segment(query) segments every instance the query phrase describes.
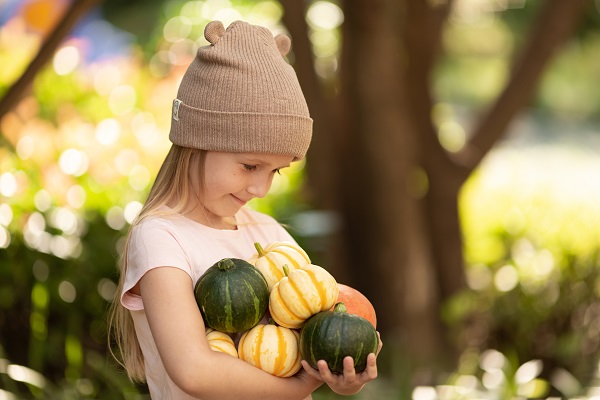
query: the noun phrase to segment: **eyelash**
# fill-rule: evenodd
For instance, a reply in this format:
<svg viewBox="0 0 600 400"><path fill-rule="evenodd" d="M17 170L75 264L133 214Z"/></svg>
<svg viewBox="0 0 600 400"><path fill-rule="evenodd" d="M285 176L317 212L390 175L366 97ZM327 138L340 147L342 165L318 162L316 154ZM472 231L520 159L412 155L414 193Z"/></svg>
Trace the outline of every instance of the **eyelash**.
<svg viewBox="0 0 600 400"><path fill-rule="evenodd" d="M243 164L244 169L249 172L253 171L257 169L257 165L255 165ZM279 168L273 171L273 173L281 174L281 172Z"/></svg>

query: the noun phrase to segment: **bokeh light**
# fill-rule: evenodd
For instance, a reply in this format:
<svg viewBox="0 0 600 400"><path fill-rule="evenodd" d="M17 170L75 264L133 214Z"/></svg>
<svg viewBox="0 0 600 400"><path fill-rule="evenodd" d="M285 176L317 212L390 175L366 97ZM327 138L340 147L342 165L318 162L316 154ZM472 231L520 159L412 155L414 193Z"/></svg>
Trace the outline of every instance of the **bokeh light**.
<svg viewBox="0 0 600 400"><path fill-rule="evenodd" d="M192 30L192 22L189 18L182 16L177 16L168 20L165 24L163 30L164 37L167 41L175 43L179 41L188 37Z"/></svg>
<svg viewBox="0 0 600 400"><path fill-rule="evenodd" d="M466 143L466 134L463 128L460 124L455 121L447 121L442 123L439 127L438 133L438 137L441 145L447 150L451 152L457 152L461 150Z"/></svg>
<svg viewBox="0 0 600 400"><path fill-rule="evenodd" d="M5 197L10 197L14 196L17 191L17 181L15 175L9 172L4 172L0 177L0 194Z"/></svg>
<svg viewBox="0 0 600 400"><path fill-rule="evenodd" d="M17 154L22 160L26 160L30 158L33 154L35 150L35 142L34 138L30 135L23 135L19 140L16 148Z"/></svg>
<svg viewBox="0 0 600 400"><path fill-rule="evenodd" d="M87 155L85 152L72 148L65 150L60 156L59 161L59 165L62 171L66 174L76 176L80 176L84 174L87 170L89 165L89 160Z"/></svg>
<svg viewBox="0 0 600 400"><path fill-rule="evenodd" d="M108 118L103 120L96 126L95 133L96 140L101 144L106 145L110 145L115 143L119 138L121 134L121 126L119 122L114 118Z"/></svg>
<svg viewBox="0 0 600 400"><path fill-rule="evenodd" d="M12 207L8 204L4 203L0 203L0 225L7 227L9 226L13 218L13 212Z"/></svg>
<svg viewBox="0 0 600 400"><path fill-rule="evenodd" d="M514 266L510 265L505 265L496 272L494 278L494 282L495 286L498 290L503 292L507 292L513 289L518 285L519 281L519 277L517 271Z"/></svg>
<svg viewBox="0 0 600 400"><path fill-rule="evenodd" d="M124 213L125 220L130 224L132 223L137 216L141 210L143 206L141 202L137 201L132 201L125 206Z"/></svg>
<svg viewBox="0 0 600 400"><path fill-rule="evenodd" d="M0 226L0 248L7 248L10 244L11 240L11 236L9 231L3 226Z"/></svg>
<svg viewBox="0 0 600 400"><path fill-rule="evenodd" d="M99 281L97 287L98 292L101 296L103 298L107 301L111 301L117 289L117 286L114 282L109 279L104 278L100 280Z"/></svg>
<svg viewBox="0 0 600 400"><path fill-rule="evenodd" d="M518 384L524 384L530 381L539 376L542 371L543 366L543 362L540 360L532 360L523 364L519 367L515 373L515 379Z"/></svg>
<svg viewBox="0 0 600 400"><path fill-rule="evenodd" d="M85 189L80 185L72 185L68 190L66 194L66 199L68 204L75 209L82 208L85 203L87 195Z"/></svg>
<svg viewBox="0 0 600 400"><path fill-rule="evenodd" d="M58 290L60 298L64 301L68 303L73 303L75 300L77 296L77 291L75 287L71 282L67 281L62 281L59 285Z"/></svg>
<svg viewBox="0 0 600 400"><path fill-rule="evenodd" d="M122 208L117 206L112 206L107 212L105 218L107 224L113 229L117 231L121 230L125 225L127 221L125 219L124 212Z"/></svg>
<svg viewBox="0 0 600 400"><path fill-rule="evenodd" d="M63 47L56 52L53 61L53 66L55 71L57 75L66 75L74 71L81 62L81 56L79 50L74 46L69 45Z"/></svg>
<svg viewBox="0 0 600 400"><path fill-rule="evenodd" d="M438 399L436 390L434 387L426 386L417 386L413 389L412 394L412 399L415 400L436 400Z"/></svg>
<svg viewBox="0 0 600 400"><path fill-rule="evenodd" d="M105 96L110 94L112 90L120 84L122 79L122 74L118 66L111 62L106 62L91 67L93 72L93 84L96 91L101 95Z"/></svg>
<svg viewBox="0 0 600 400"><path fill-rule="evenodd" d="M309 6L306 17L308 24L314 29L330 30L339 27L342 23L344 19L343 13L339 6L329 1L316 1Z"/></svg>
<svg viewBox="0 0 600 400"><path fill-rule="evenodd" d="M34 196L34 203L36 207L36 209L42 212L49 210L52 204L52 199L50 194L47 190L43 189L42 189L38 191L37 191Z"/></svg>

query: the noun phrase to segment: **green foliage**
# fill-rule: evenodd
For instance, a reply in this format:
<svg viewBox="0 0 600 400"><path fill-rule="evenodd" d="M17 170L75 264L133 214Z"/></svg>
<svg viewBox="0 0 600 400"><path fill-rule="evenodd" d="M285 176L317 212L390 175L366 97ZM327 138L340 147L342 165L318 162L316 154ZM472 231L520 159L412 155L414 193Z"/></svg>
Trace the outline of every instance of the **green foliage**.
<svg viewBox="0 0 600 400"><path fill-rule="evenodd" d="M466 254L469 264L466 272L470 289L446 304L445 319L455 327L455 339L466 352L465 356L482 356L494 348L496 358L502 358L501 379L489 390L503 393L499 398L523 395L534 398L556 395L565 396L584 395L583 389L594 380L600 354L597 330L600 323L598 292L600 284L600 238L597 233L599 213L596 206L599 194L594 186L580 185L587 180L585 176L574 177L584 171L594 177L598 170L597 158L584 152L571 150L560 151L542 147L517 152L506 150L495 155L465 187L461 204L466 238ZM491 379L481 362L469 363L465 361L458 370L455 378L463 376ZM523 363L537 362L536 373L524 379L516 373ZM565 376L575 384L565 384Z"/></svg>
<svg viewBox="0 0 600 400"><path fill-rule="evenodd" d="M16 366L5 368L2 387L22 396L37 398L123 398L123 394L132 391L132 386L107 356L106 317L107 303L114 291L116 248L120 234L107 226L103 217L96 212L90 211L86 216L87 231L80 237L80 254L76 257L62 258L29 248L20 232L15 232L11 237L11 245L0 253L0 301L2 312L0 323L0 341L9 345L2 350L2 357L20 365L25 365L37 372L19 374ZM45 379L36 379L37 373L42 373ZM60 244L58 234L52 239ZM22 378L26 384L15 384ZM49 219L49 212L42 215Z"/></svg>

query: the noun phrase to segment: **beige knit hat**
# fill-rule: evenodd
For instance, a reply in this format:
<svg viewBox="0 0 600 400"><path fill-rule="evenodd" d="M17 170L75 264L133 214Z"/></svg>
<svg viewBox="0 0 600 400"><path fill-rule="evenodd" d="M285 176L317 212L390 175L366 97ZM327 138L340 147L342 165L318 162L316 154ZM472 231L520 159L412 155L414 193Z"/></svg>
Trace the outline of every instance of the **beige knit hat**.
<svg viewBox="0 0 600 400"><path fill-rule="evenodd" d="M213 21L206 26L204 34L210 45L200 48L195 59L184 74L177 96L173 103L170 139L176 145L214 151L265 153L293 156L296 160L304 157L311 141L312 131L312 120L295 72L283 57L287 54L291 46L289 37L282 35L273 36L268 29L241 21L232 22L226 30L220 21Z"/></svg>

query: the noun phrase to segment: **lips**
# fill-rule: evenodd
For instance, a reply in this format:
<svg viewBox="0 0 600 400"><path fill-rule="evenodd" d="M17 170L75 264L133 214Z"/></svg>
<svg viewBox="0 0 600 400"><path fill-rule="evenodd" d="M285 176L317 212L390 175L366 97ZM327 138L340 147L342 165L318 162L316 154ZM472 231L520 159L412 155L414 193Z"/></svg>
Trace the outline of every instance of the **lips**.
<svg viewBox="0 0 600 400"><path fill-rule="evenodd" d="M232 194L231 196L239 203L242 205L244 205L250 200L245 200L241 199L238 197Z"/></svg>

